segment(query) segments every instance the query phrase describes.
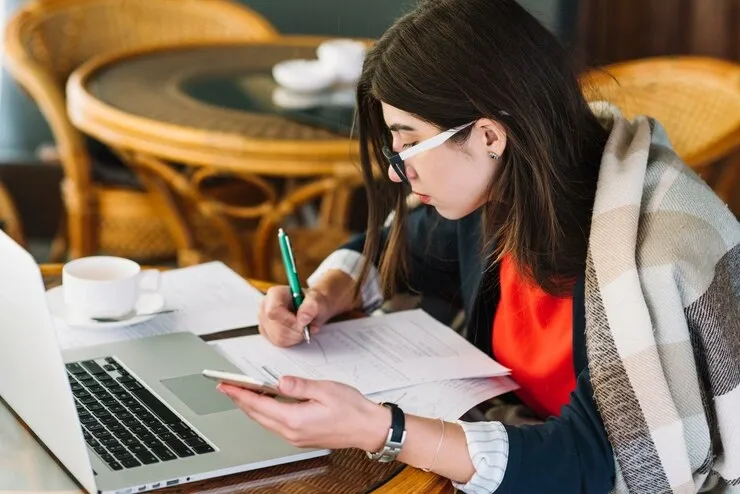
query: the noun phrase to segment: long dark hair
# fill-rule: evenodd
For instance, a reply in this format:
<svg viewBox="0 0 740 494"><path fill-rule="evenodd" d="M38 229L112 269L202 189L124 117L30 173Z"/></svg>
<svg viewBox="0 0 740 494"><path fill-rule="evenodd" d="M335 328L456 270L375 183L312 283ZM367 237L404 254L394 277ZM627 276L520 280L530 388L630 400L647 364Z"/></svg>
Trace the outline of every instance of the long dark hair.
<svg viewBox="0 0 740 494"><path fill-rule="evenodd" d="M381 282L386 295L391 295L407 271L404 229L406 189L387 180L387 163L381 152L383 135L388 135L381 108L381 100L441 129L451 128L483 117L499 121L507 131L507 145L489 190L489 200L483 207L483 252L490 256L489 267L509 252L523 272L549 293L562 294L585 268L587 241L599 164L607 134L590 110L565 49L553 35L514 0L425 0L391 27L367 54L357 91L361 163L369 201L368 230L364 253L367 259L380 261ZM396 211L385 249L380 253L380 229L389 212ZM470 127L456 135L452 142L464 142L470 136Z"/></svg>

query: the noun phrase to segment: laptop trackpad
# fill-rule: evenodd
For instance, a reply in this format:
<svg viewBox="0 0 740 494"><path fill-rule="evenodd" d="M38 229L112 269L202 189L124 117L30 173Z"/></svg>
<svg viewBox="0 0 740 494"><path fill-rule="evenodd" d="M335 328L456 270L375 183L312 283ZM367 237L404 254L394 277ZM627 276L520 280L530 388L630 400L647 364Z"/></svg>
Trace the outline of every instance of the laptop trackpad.
<svg viewBox="0 0 740 494"><path fill-rule="evenodd" d="M205 378L199 374L161 380L160 382L174 394L195 413L199 415L203 415L232 410L237 408L230 399L216 390L217 383L212 380Z"/></svg>

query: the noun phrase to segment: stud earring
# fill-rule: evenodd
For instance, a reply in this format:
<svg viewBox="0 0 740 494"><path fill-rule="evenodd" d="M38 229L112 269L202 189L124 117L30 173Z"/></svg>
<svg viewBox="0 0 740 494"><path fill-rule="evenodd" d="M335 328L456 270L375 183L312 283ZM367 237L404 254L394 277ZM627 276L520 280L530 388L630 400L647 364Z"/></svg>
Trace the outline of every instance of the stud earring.
<svg viewBox="0 0 740 494"><path fill-rule="evenodd" d="M499 155L498 154L494 152L490 152L489 155L490 158L494 160L498 160L499 159Z"/></svg>

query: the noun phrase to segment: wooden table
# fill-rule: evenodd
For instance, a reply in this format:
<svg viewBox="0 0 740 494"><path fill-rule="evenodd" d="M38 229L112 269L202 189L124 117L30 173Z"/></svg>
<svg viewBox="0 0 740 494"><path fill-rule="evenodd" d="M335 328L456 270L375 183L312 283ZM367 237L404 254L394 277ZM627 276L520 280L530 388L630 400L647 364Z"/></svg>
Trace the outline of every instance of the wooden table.
<svg viewBox="0 0 740 494"><path fill-rule="evenodd" d="M74 72L67 84L67 106L71 121L83 132L109 145L135 170L150 193L175 240L181 264L193 264L208 258L207 247L198 243L210 235L197 235L198 224L182 210L190 206L220 235L228 251L227 263L244 276L260 279L271 279L267 261L277 226L300 206L315 199L323 200L315 229L327 232L344 228L348 220L348 206L353 189L361 184L357 142L349 138L354 108L328 108L297 112L273 102L278 88L270 73L276 62L296 58L316 58L316 47L326 39L309 37L284 37L273 41L187 45L115 53L92 59ZM245 195L229 194L229 189L220 195L205 187L212 178L225 176L250 187L253 200L241 202ZM231 220L257 220L256 235L244 243ZM282 192L270 179L288 180L301 185ZM327 118L337 125L323 125Z"/></svg>
<svg viewBox="0 0 740 494"><path fill-rule="evenodd" d="M246 491L258 494L293 493L312 494L372 492L385 494L418 493L431 494L452 493L453 489L450 482L438 476L397 463L385 464L369 461L363 452L355 450L338 450L324 457L229 476L167 489L161 492L197 492L217 489L219 493L242 492ZM0 493L42 492L71 494L82 492L79 488L6 407L4 403L0 402ZM44 266L43 273L48 288L60 283L59 266ZM253 281L259 289L270 285Z"/></svg>

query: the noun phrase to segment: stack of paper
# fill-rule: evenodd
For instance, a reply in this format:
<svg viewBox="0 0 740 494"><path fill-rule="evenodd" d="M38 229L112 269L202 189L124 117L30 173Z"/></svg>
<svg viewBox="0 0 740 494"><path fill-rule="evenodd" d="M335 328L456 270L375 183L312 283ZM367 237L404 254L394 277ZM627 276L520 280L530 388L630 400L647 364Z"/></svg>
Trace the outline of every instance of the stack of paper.
<svg viewBox="0 0 740 494"><path fill-rule="evenodd" d="M144 323L115 329L80 329L72 328L61 322L55 321L58 332L59 345L63 348L69 348L109 343L143 337L179 332L191 332L199 335L256 325L258 321L257 316L263 294L235 272L221 262L210 262L194 266L162 272L160 292L165 299L165 309L175 309L177 312L160 315Z"/></svg>
<svg viewBox="0 0 740 494"><path fill-rule="evenodd" d="M384 316L352 320L328 325L312 338L311 343L284 349L275 347L259 335L223 340L215 343L218 349L247 375L258 379L271 381L278 375L293 375L307 378L333 380L353 386L374 400L396 402L409 412L448 419L456 418L476 404L516 388L514 382L507 377L509 370L494 361L450 328L440 323L421 310L392 313Z"/></svg>

